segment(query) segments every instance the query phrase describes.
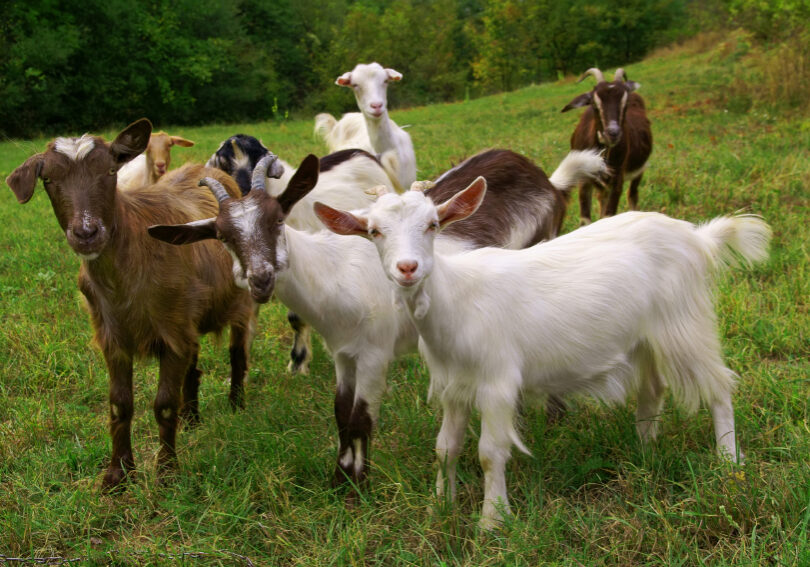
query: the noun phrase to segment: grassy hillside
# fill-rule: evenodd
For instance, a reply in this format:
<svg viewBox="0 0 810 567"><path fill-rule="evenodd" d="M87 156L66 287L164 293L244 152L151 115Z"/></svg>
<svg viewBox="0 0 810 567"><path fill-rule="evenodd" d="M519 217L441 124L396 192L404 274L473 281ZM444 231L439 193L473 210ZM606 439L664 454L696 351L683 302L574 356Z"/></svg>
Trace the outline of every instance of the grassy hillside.
<svg viewBox="0 0 810 567"><path fill-rule="evenodd" d="M526 408L521 429L532 457L515 452L506 472L515 515L498 534L479 534L475 524L482 494L475 421L460 466L459 502L455 511L432 513L433 447L441 415L426 399L428 374L416 355L400 359L392 368L373 453L372 486L363 499L344 506L342 494L327 489L337 446L332 414L334 371L327 353L317 344L310 376L291 376L284 371L291 336L280 304L264 306L254 347L244 411L233 415L227 406L227 341L203 340L202 427L178 434L181 473L171 486L156 487L153 461L159 444L151 408L157 382L156 363L136 365L136 416L132 432L140 476L124 495L104 496L98 486L109 455L106 370L100 354L90 345L91 329L75 286L78 260L64 241L41 185L28 205L20 206L6 187L0 197L0 557L62 557L117 564L394 565L764 565L808 565L810 508L810 364L808 244L810 240L810 119L757 108L741 114L726 90L733 73L734 51L723 45L704 51L672 49L626 69L641 84L654 130L655 150L640 190L640 207L696 222L741 209L762 215L775 229L771 261L752 270L734 270L718 281L717 305L727 364L741 376L735 400L738 438L748 457L744 466L730 466L715 457L711 418L705 409L692 416L667 404L659 440L651 449L641 446L635 435L633 409L578 400L558 425L546 427L542 409ZM397 111L392 118L410 127L422 179L433 177L464 157L489 147L507 147L529 156L550 173L566 153L578 112L558 112L571 98L588 88L568 80L483 99ZM239 131L254 135L291 163L325 148L312 137L312 119L168 130L197 142L195 148L174 150L174 164L207 158L224 138ZM0 174L3 178L48 140L0 143ZM575 194L565 228L574 230L578 214Z"/></svg>

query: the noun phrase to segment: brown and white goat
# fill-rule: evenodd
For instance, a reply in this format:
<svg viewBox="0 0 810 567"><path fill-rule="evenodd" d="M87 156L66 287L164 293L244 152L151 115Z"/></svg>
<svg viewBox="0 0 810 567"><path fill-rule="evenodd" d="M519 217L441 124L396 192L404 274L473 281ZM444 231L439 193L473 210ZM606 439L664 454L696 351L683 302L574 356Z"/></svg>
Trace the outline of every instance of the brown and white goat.
<svg viewBox="0 0 810 567"><path fill-rule="evenodd" d="M631 210L638 210L638 188L653 145L652 134L643 99L634 91L640 87L638 83L628 80L622 68L616 69L613 82L606 82L600 70L592 67L579 78L580 82L592 74L598 82L592 90L576 97L561 111L587 106L580 119L571 138L571 148L577 150L593 149L603 151L605 161L610 171L603 185L586 182L581 186L579 195L581 224L591 223L591 189L596 186L600 205L600 217L616 215L624 181L629 179L628 204Z"/></svg>
<svg viewBox="0 0 810 567"><path fill-rule="evenodd" d="M250 287L256 302L268 301L272 293L320 334L335 362L337 381L335 408L339 445L334 481L360 483L366 481L372 432L379 416L389 363L399 355L416 350L418 335L406 310L396 308L391 299L391 288L379 264L374 246L363 239L346 239L325 231L314 233L298 230L286 222L291 212L312 194L325 165L312 155L305 159L291 178L285 191L275 197L265 190L266 169L274 156L262 157L253 173L253 189L240 200L230 198L214 181L207 181L220 201L219 213L208 221L148 228L152 236L178 245L209 239L219 239L231 252L235 260L234 272L239 280ZM483 213L460 222L436 241L439 248L449 253L488 245L523 248L555 233L559 207L565 204L556 194L602 172L605 164L595 152L570 152L550 178L529 160L507 150L491 150L467 160L438 179L428 193L434 199L447 199L483 173L493 180L492 190L481 206ZM557 399L550 410L561 409Z"/></svg>
<svg viewBox="0 0 810 567"><path fill-rule="evenodd" d="M234 195L240 194L235 182L221 171L199 165L187 165L164 176L157 184L128 192L116 191L116 173L122 165L143 151L148 142L152 124L144 118L130 125L111 143L87 134L79 138L57 138L42 152L27 159L5 180L21 204L30 201L38 179L42 180L56 216L71 248L82 260L78 279L79 289L86 298L97 343L102 352L109 371L110 430L112 439L111 461L103 479L103 486L111 489L123 481L134 466L130 432L133 415L133 358L155 355L160 361L159 383L153 411L159 427L158 472L162 474L176 465L175 439L179 413L191 423L198 421L198 391L200 371L196 368L199 334L219 331L230 324L231 404L240 407L256 310L248 293L235 285L230 255L215 242L182 248L168 246L149 237L146 228L155 223L189 222L217 215L218 205L208 189L197 185L200 178L209 175L219 180Z"/></svg>
<svg viewBox="0 0 810 567"><path fill-rule="evenodd" d="M153 184L168 171L171 160L171 147L175 145L183 147L191 147L195 143L178 136L172 136L162 131L150 135L149 142L145 151L141 154L121 167L118 173L117 185L120 190L130 190Z"/></svg>

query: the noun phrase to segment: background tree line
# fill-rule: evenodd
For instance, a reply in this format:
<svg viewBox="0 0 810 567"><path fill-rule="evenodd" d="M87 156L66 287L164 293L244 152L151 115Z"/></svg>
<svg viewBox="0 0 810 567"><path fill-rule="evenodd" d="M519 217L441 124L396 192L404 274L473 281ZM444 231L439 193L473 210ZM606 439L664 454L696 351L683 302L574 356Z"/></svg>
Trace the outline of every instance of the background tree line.
<svg viewBox="0 0 810 567"><path fill-rule="evenodd" d="M804 6L809 0L787 0L762 6L751 0L575 0L331 0L10 0L5 3L0 22L0 135L29 137L39 133L93 130L147 116L157 124L187 124L264 119L298 111L344 112L354 106L350 93L333 85L335 77L360 62L375 60L401 71L406 79L389 93L395 106L440 102L515 88L593 66L608 67L637 61L653 48L687 36L706 25L706 13L716 20L733 16L764 29L783 11L777 5Z"/></svg>

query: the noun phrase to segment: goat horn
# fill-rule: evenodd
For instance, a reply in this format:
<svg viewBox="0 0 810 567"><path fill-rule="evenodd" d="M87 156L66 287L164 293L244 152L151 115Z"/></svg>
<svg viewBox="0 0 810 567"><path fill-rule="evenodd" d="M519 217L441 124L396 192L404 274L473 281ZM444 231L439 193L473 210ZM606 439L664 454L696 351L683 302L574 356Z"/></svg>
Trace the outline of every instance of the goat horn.
<svg viewBox="0 0 810 567"><path fill-rule="evenodd" d="M597 82L604 82L604 78L602 72L597 68L593 67L584 72L577 82L581 82L589 75L593 75Z"/></svg>
<svg viewBox="0 0 810 567"><path fill-rule="evenodd" d="M284 171L284 166L278 162L278 156L272 153L268 152L257 163L253 171L251 183L251 190L266 191L265 177L280 178Z"/></svg>
<svg viewBox="0 0 810 567"><path fill-rule="evenodd" d="M389 188L385 185L378 185L365 190L365 193L369 195L374 196L378 198L383 195L391 192Z"/></svg>
<svg viewBox="0 0 810 567"><path fill-rule="evenodd" d="M214 195L219 203L222 203L226 199L230 198L230 196L222 184L217 180L211 177L205 177L199 181L199 186L207 186L211 191Z"/></svg>
<svg viewBox="0 0 810 567"><path fill-rule="evenodd" d="M623 68L618 68L615 72L614 77L614 81L618 81L621 80L626 81L627 77L625 72Z"/></svg>
<svg viewBox="0 0 810 567"><path fill-rule="evenodd" d="M414 181L411 186L409 190L423 192L434 187L435 183L429 180L422 181Z"/></svg>

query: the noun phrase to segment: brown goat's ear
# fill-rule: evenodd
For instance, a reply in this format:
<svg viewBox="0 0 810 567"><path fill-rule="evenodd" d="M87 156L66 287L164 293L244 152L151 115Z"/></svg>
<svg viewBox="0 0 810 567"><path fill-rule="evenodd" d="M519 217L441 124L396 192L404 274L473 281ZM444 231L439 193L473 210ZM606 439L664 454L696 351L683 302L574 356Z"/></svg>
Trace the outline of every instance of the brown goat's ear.
<svg viewBox="0 0 810 567"><path fill-rule="evenodd" d="M486 192L486 181L484 177L478 176L467 188L453 196L452 198L437 207L438 217L441 229L452 223L465 218L471 215L478 209L482 202Z"/></svg>
<svg viewBox="0 0 810 567"><path fill-rule="evenodd" d="M181 137L175 136L171 136L170 139L173 145L176 145L184 147L190 147L194 146L194 142L185 139Z"/></svg>
<svg viewBox="0 0 810 567"><path fill-rule="evenodd" d="M316 202L313 206L314 211L323 224L331 231L341 235L358 235L368 237L367 231L368 229L367 219L350 213L333 208L320 202Z"/></svg>
<svg viewBox="0 0 810 567"><path fill-rule="evenodd" d="M44 154L39 153L29 158L6 178L7 185L11 188L20 204L27 203L33 195L37 180L41 175L42 168L44 163Z"/></svg>
<svg viewBox="0 0 810 567"><path fill-rule="evenodd" d="M319 159L314 155L310 153L301 163L295 173L290 180L284 192L277 197L283 213L287 215L294 205L314 188L318 181L319 169Z"/></svg>
<svg viewBox="0 0 810 567"><path fill-rule="evenodd" d="M590 105L592 100L592 93L588 92L580 95L576 97L563 108L560 112L566 112L572 109Z"/></svg>
<svg viewBox="0 0 810 567"><path fill-rule="evenodd" d="M211 218L198 221L175 225L156 225L150 226L147 230L150 236L157 239L171 244L178 245L188 244L204 240L216 238L216 218Z"/></svg>
<svg viewBox="0 0 810 567"><path fill-rule="evenodd" d="M134 122L125 128L115 139L110 146L110 151L116 163L119 167L131 160L143 152L147 148L152 130L151 122L147 118L143 118Z"/></svg>

